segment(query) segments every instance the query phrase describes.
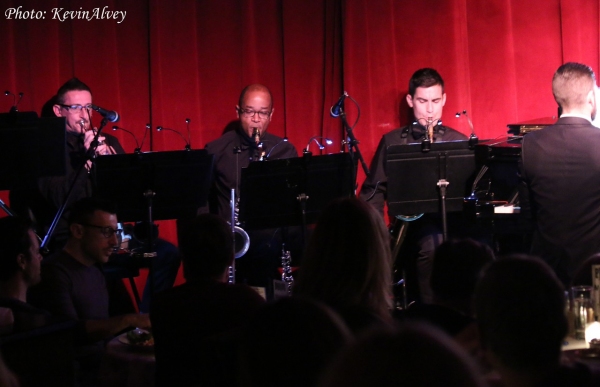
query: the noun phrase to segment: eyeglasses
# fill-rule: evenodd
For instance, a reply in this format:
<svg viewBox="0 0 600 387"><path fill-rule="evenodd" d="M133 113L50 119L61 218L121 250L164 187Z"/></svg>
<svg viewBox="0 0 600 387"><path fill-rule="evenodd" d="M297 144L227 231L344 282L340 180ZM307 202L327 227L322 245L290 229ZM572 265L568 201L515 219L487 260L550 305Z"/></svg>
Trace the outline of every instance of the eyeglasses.
<svg viewBox="0 0 600 387"><path fill-rule="evenodd" d="M100 226L88 224L82 224L83 226L96 228L99 229L102 234L105 238L110 238L114 235L121 236L121 235L123 231L122 229L113 229L112 227L108 226Z"/></svg>
<svg viewBox="0 0 600 387"><path fill-rule="evenodd" d="M88 110L92 108L92 105L90 104L85 105L75 104L71 105L59 104L58 105L68 110L80 111L83 109L84 109Z"/></svg>
<svg viewBox="0 0 600 387"><path fill-rule="evenodd" d="M256 116L254 115L258 113L259 118L262 119L266 119L270 117L271 111L255 111L251 109L239 109L239 113L243 115L243 116L247 118Z"/></svg>

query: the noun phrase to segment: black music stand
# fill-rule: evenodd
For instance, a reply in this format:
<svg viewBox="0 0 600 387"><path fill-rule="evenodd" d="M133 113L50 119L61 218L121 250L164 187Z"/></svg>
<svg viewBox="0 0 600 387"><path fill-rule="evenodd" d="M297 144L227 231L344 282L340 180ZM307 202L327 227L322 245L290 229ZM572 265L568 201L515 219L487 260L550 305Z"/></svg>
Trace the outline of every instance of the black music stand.
<svg viewBox="0 0 600 387"><path fill-rule="evenodd" d="M393 145L388 147L386 164L388 179L387 190L388 210L390 215L397 216L440 212L442 216L444 241L447 239L447 212L462 210L464 198L469 194L476 170L474 151L469 148L469 141L451 141L431 144L430 152L423 152L421 144Z"/></svg>
<svg viewBox="0 0 600 387"><path fill-rule="evenodd" d="M287 227L302 225L302 246L305 246L307 225L316 222L318 216L325 206L335 198L354 195L354 171L352 158L349 153L317 156L307 153L303 157L269 161L253 162L246 168L242 168L240 194L240 219L246 229L282 228L282 282L290 295L293 281L290 252L285 249L287 234ZM277 283L273 283L277 289Z"/></svg>
<svg viewBox="0 0 600 387"><path fill-rule="evenodd" d="M303 226L316 222L318 216L325 206L335 198L353 195L354 190L353 175L353 162L348 152L330 155L314 156L308 154L302 157L262 162L251 162L247 168L242 168L242 177L240 191L240 220L244 223L244 228L253 229L271 228L302 225Z"/></svg>
<svg viewBox="0 0 600 387"><path fill-rule="evenodd" d="M206 150L186 150L182 151L152 152L145 153L98 156L95 163L95 178L94 195L113 202L118 206L117 215L120 222L147 221L149 230L147 234L146 252L142 256L147 259L157 255L153 250L154 220L180 219L195 216L199 207L206 205L212 174L214 156L208 154ZM149 264L150 290L154 293L152 265Z"/></svg>
<svg viewBox="0 0 600 387"><path fill-rule="evenodd" d="M14 112L0 114L0 190L7 190L12 188L15 182L22 180L24 176L28 177L61 176L66 173L66 160L65 147L66 143L65 124L65 119L57 117L46 117L38 118L36 112Z"/></svg>
<svg viewBox="0 0 600 387"><path fill-rule="evenodd" d="M185 218L196 215L197 209L206 204L211 179L214 156L210 155L205 150L152 152L136 154L97 156L96 165L94 194L118 204L118 219L122 222L147 221ZM154 194L148 197L149 192Z"/></svg>

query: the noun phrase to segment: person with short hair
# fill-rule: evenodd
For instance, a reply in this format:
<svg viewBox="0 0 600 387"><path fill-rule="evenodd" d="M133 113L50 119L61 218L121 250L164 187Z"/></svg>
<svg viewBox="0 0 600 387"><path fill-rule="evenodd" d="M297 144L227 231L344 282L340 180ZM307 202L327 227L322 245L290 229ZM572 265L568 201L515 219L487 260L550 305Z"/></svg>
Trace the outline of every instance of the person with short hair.
<svg viewBox="0 0 600 387"><path fill-rule="evenodd" d="M70 79L61 86L53 98L52 110L55 116L65 118L66 141L66 174L62 176L54 176L44 177L30 181L26 179L11 190L10 201L16 213L26 217L31 210L38 227L38 231L43 237L47 234L56 214L67 199L67 194L73 183L73 190L62 215L58 220L53 236L45 245L52 254L63 248L70 234L68 220L71 204L80 199L94 195L94 177L92 161L86 159L97 129L92 126L93 111L92 107L93 99L91 88L76 77ZM153 247L158 255L152 259L152 274L153 284L148 280L144 290L140 310L148 312L152 290L157 291L171 287L175 281L180 264L179 252L173 244L159 238ZM126 153L116 137L107 133L106 127L98 139L94 157ZM85 169L77 176L78 169L85 162ZM135 240L136 247L142 245Z"/></svg>
<svg viewBox="0 0 600 387"><path fill-rule="evenodd" d="M600 187L597 183L600 178L600 131L592 123L598 109L596 77L592 69L585 64L570 62L559 66L552 79L552 93L561 110L560 118L555 124L527 134L523 139L519 169L521 181L519 198L523 212L530 213L535 227L530 253L540 256L554 269L564 285L568 286L576 271L583 261L600 250Z"/></svg>
<svg viewBox="0 0 600 387"><path fill-rule="evenodd" d="M274 160L298 157L298 151L288 140L268 132L275 109L271 91L264 84L250 84L241 91L235 110L239 123L235 123L235 129L226 132L219 138L208 143L205 148L214 158L213 180L209 196L208 212L217 214L227 220L231 219L232 211L230 207L231 190L235 188L235 194L238 201L244 194L241 190L242 169L247 167L251 162L265 160ZM281 261L281 231L276 228L259 230L248 230L250 241L249 251L236 262L236 281L266 288L272 288L272 280L281 277L277 270ZM301 250L295 241L299 232L289 227L287 244L288 250ZM200 212L207 212L203 207ZM296 251L291 254L296 257Z"/></svg>
<svg viewBox="0 0 600 387"><path fill-rule="evenodd" d="M223 218L213 214L201 214L192 220L180 223L180 246L186 283L156 294L151 306L151 318L155 340L156 368L156 378L158 386L185 385L228 385L227 381L234 382L234 372L232 365L220 357L232 354L235 346L234 334L265 301L255 290L244 284L228 284L229 266L233 265L233 239L231 228Z"/></svg>
<svg viewBox="0 0 600 387"><path fill-rule="evenodd" d="M477 285L474 302L481 347L488 362L501 376L503 386L585 386L598 385L590 383L591 377L590 370L581 364L574 367L560 366L561 347L568 330L568 324L565 312L565 303L564 288L554 272L547 264L537 257L522 255L516 255L499 258L485 269Z"/></svg>
<svg viewBox="0 0 600 387"><path fill-rule="evenodd" d="M431 68L422 68L414 72L409 81L406 101L412 110L414 121L409 125L390 131L382 136L370 166L370 173L362 184L359 197L372 205L383 216L387 195L388 175L386 170L387 148L392 145L411 144L420 143L426 138L433 142L442 142L464 140L468 139L465 135L449 127L442 124L442 116L446 98L444 80L436 70ZM432 301L433 294L429 285L434 251L443 241L441 222L440 217L435 214L427 214L419 219L411 222L405 242L409 249L404 251L403 256L409 256L415 261L407 272L416 271L416 281L418 285L418 298L423 302L428 303ZM412 277L406 282L411 285ZM450 224L449 231L455 231ZM408 185L414 182L403 182ZM413 264L417 269L412 269Z"/></svg>
<svg viewBox="0 0 600 387"><path fill-rule="evenodd" d="M69 219L70 237L62 250L44 260L42 264L42 280L38 287L32 288L32 299L56 316L61 316L81 322L86 340L93 342L110 338L125 329L137 327L146 328L151 325L147 314L128 314L109 318L108 307L108 296L105 279L100 266L106 263L118 243L118 234L123 231L118 228L116 208L112 203L93 198L84 198L73 204Z"/></svg>
<svg viewBox="0 0 600 387"><path fill-rule="evenodd" d="M27 330L44 325L49 321L49 312L34 307L27 302L27 290L41 281L41 272L40 268L42 259L39 249L39 244L37 236L34 232L30 222L16 217L5 217L0 219L0 333L12 333Z"/></svg>

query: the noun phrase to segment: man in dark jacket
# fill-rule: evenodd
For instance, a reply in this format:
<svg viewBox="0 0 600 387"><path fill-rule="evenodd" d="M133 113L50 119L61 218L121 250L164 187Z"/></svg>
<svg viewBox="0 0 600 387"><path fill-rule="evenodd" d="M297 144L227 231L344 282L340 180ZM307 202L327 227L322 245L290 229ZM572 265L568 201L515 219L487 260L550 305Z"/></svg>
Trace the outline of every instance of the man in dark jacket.
<svg viewBox="0 0 600 387"><path fill-rule="evenodd" d="M240 192L241 178L241 170L254 161L274 160L297 157L298 153L293 145L285 139L267 132L274 110L271 92L266 86L259 84L252 84L242 89L236 109L236 113L239 120L239 127L225 133L219 138L206 145L206 150L215 156L214 163L214 179L209 200L210 212L221 216L226 219L232 218L230 205L231 189L235 189L237 199L245 193ZM281 247L281 229L249 230L250 250L241 258L236 260L237 274L237 282L245 282L252 285L269 287L271 280L277 276L276 268L280 265Z"/></svg>
<svg viewBox="0 0 600 387"><path fill-rule="evenodd" d="M597 90L595 74L589 66L577 63L567 63L558 68L553 78L552 87L554 97L563 112L554 125L526 135L523 140L520 167L522 182L520 193L521 206L525 210L530 209L535 225L535 230L532 243L532 253L541 257L553 268L563 283L568 286L571 278L580 264L591 255L600 252L600 156L600 130L590 122L596 117L597 105L596 96Z"/></svg>
<svg viewBox="0 0 600 387"><path fill-rule="evenodd" d="M436 70L429 68L423 68L416 71L412 76L409 82L409 92L406 97L407 104L413 109L414 122L404 127L393 130L383 136L371 163L370 174L363 183L360 193L360 198L367 201L377 209L383 216L385 203L387 199L387 187L388 177L386 169L387 149L390 145L421 143L425 139L435 142L466 140L466 136L453 129L443 125L441 120L446 98L443 79ZM433 259L434 250L442 241L441 227L436 219L426 216L419 220L411 223L409 243L418 244L418 255L416 262L420 299L425 302L432 302L432 293L429 283Z"/></svg>

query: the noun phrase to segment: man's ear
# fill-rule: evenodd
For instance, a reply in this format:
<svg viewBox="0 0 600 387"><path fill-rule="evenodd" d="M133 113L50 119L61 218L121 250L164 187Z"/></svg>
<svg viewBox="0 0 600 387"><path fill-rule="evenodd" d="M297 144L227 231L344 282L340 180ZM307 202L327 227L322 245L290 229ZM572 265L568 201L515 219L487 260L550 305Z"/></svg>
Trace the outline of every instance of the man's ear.
<svg viewBox="0 0 600 387"><path fill-rule="evenodd" d="M269 120L271 120L273 116L275 109L273 108L272 107L271 112L269 118Z"/></svg>
<svg viewBox="0 0 600 387"><path fill-rule="evenodd" d="M81 224L73 223L69 226L70 233L72 236L78 239L80 239L84 234L84 228Z"/></svg>
<svg viewBox="0 0 600 387"><path fill-rule="evenodd" d="M412 108L413 108L413 100L411 95L409 94L406 95L406 100L408 104L409 107Z"/></svg>
<svg viewBox="0 0 600 387"><path fill-rule="evenodd" d="M25 266L27 262L27 260L25 256L25 254L21 253L19 254L18 254L16 259L18 267L19 266L23 271L25 268Z"/></svg>
<svg viewBox="0 0 600 387"><path fill-rule="evenodd" d="M56 104L54 105L53 106L53 110L54 114L58 117L62 117L61 110L61 106L60 106Z"/></svg>
<svg viewBox="0 0 600 387"><path fill-rule="evenodd" d="M442 106L445 106L446 100L446 93L444 92L442 96Z"/></svg>
<svg viewBox="0 0 600 387"><path fill-rule="evenodd" d="M236 105L236 115L238 119L242 118L240 116L240 109L239 105Z"/></svg>

